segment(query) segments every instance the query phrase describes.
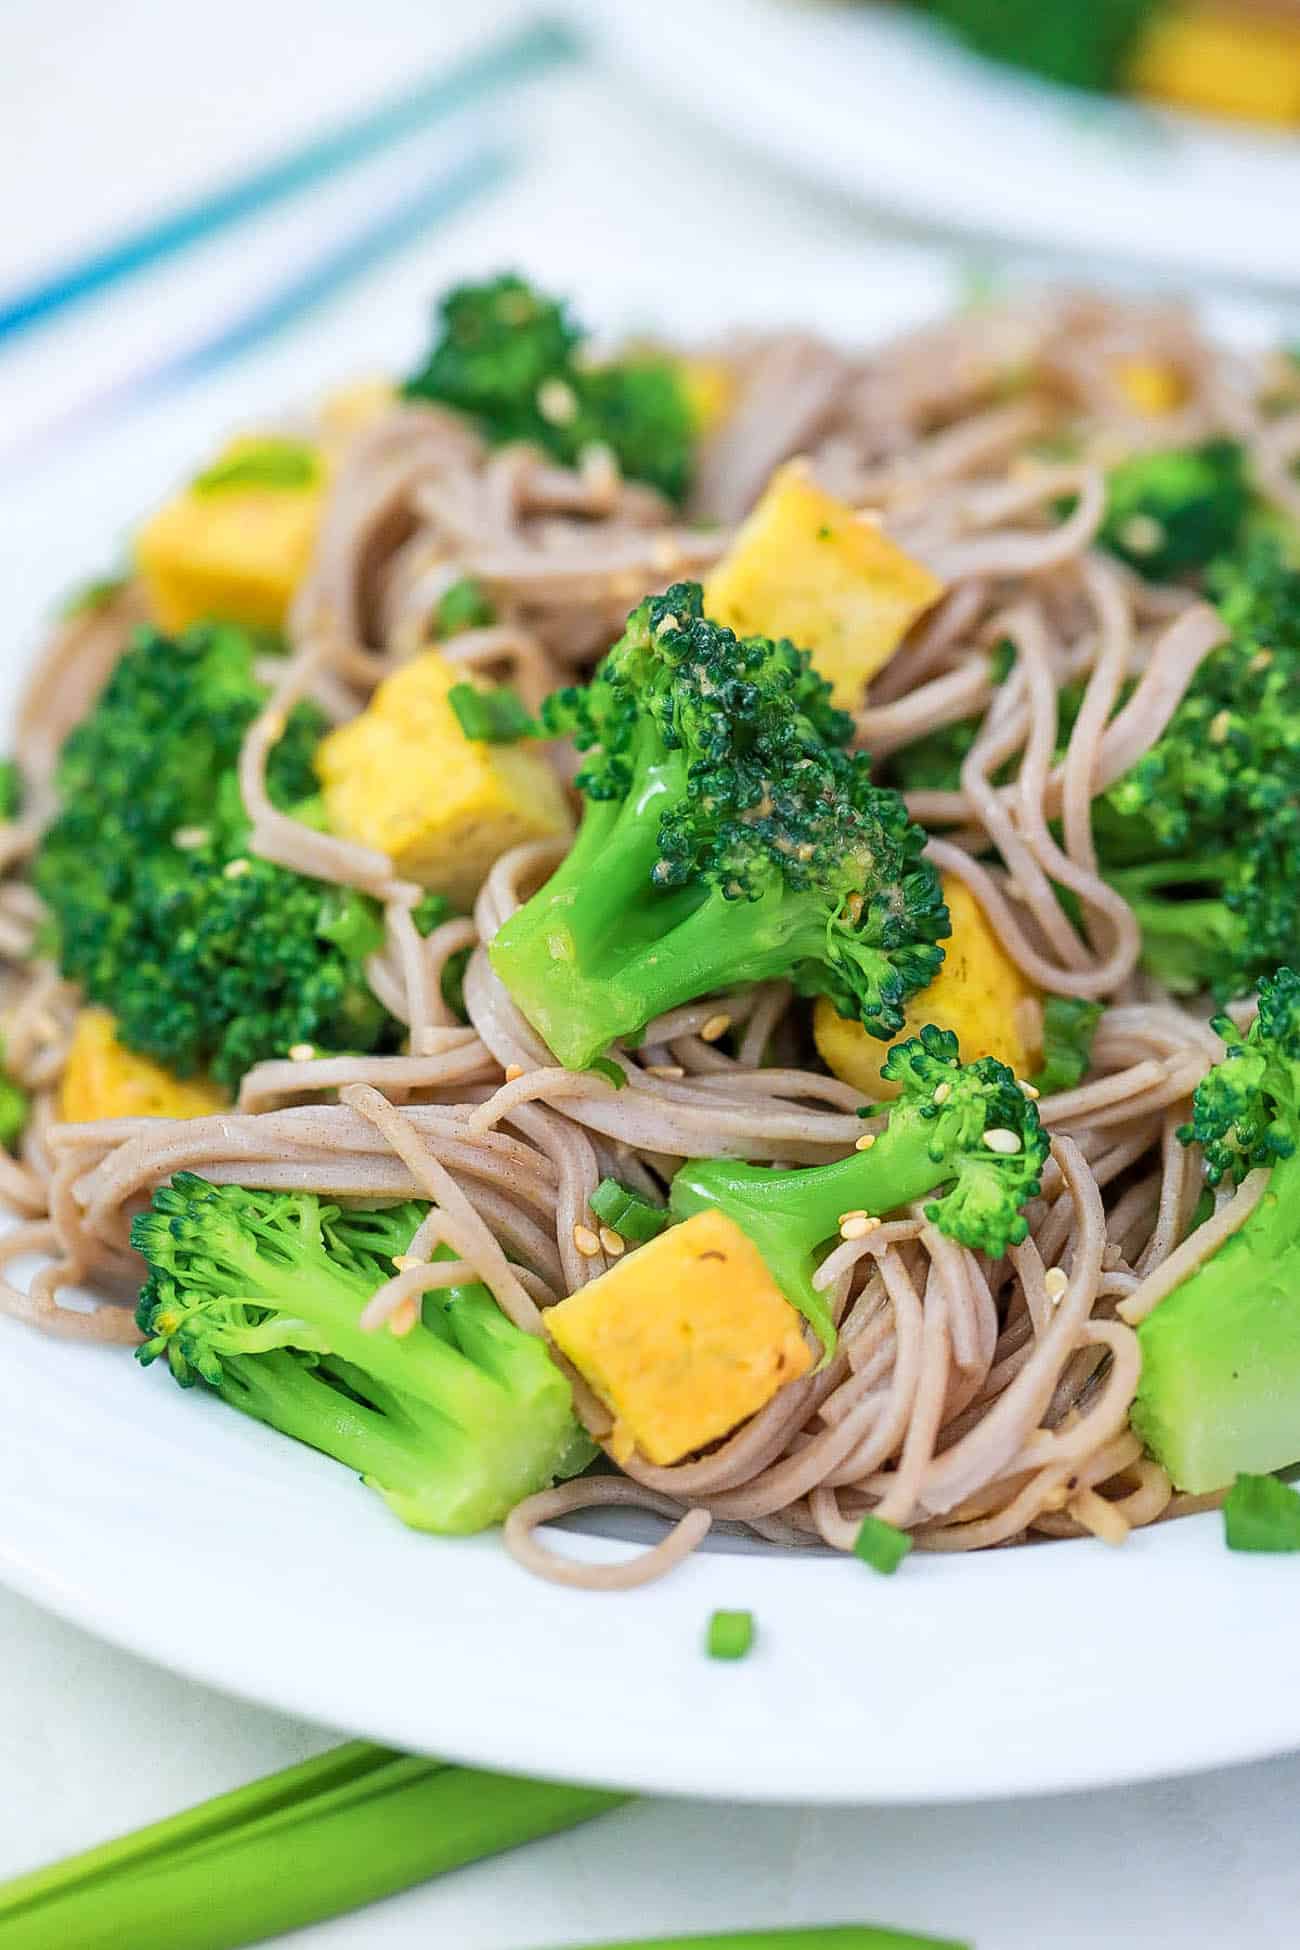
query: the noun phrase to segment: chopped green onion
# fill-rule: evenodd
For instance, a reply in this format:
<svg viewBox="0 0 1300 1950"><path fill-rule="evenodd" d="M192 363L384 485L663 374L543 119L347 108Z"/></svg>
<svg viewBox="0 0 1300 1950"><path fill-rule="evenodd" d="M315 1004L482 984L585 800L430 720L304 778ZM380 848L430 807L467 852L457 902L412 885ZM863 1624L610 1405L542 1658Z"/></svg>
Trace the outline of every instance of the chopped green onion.
<svg viewBox="0 0 1300 1950"><path fill-rule="evenodd" d="M600 1057L595 1059L587 1068L620 1089L627 1085L627 1076L621 1066L611 1058Z"/></svg>
<svg viewBox="0 0 1300 1950"><path fill-rule="evenodd" d="M429 891L424 894L412 909L412 920L418 932L426 937L452 916L451 902L446 894L436 891Z"/></svg>
<svg viewBox="0 0 1300 1950"><path fill-rule="evenodd" d="M61 604L58 612L61 620L70 621L82 616L95 614L107 607L127 587L127 579L124 574L94 579L77 586Z"/></svg>
<svg viewBox="0 0 1300 1950"><path fill-rule="evenodd" d="M626 1796L548 1784L456 1767L357 1741L128 1836L0 1886L0 1932L7 1950L47 1950L52 1943L74 1944L81 1950L235 1950L343 1913L452 1869L571 1826L622 1804Z"/></svg>
<svg viewBox="0 0 1300 1950"><path fill-rule="evenodd" d="M333 943L350 959L360 961L381 949L385 936L384 924L376 903L351 888L333 887L323 895L316 931L320 937Z"/></svg>
<svg viewBox="0 0 1300 1950"><path fill-rule="evenodd" d="M536 727L515 691L505 687L484 691L469 683L460 683L453 686L447 697L466 737L490 743L510 743L531 735Z"/></svg>
<svg viewBox="0 0 1300 1950"><path fill-rule="evenodd" d="M1229 1549L1246 1552L1275 1553L1300 1551L1300 1498L1293 1489L1272 1475L1238 1474L1223 1506L1225 1538Z"/></svg>
<svg viewBox="0 0 1300 1950"><path fill-rule="evenodd" d="M755 1637L755 1625L753 1614L748 1611L716 1610L710 1617L707 1636L707 1653L713 1659L733 1661L744 1659L752 1650Z"/></svg>
<svg viewBox="0 0 1300 1950"><path fill-rule="evenodd" d="M668 1223L669 1213L656 1207L616 1179L603 1178L589 1199L590 1208L597 1218L632 1244L644 1244L659 1234Z"/></svg>
<svg viewBox="0 0 1300 1950"><path fill-rule="evenodd" d="M881 1574L892 1575L913 1548L913 1539L904 1531L870 1513L863 1517L853 1548L854 1553L860 1560Z"/></svg>
<svg viewBox="0 0 1300 1950"><path fill-rule="evenodd" d="M304 490L315 485L320 475L320 460L317 451L307 443L282 437L269 437L264 439L242 443L235 452L220 460L194 478L190 491L201 496L253 488Z"/></svg>
<svg viewBox="0 0 1300 1950"><path fill-rule="evenodd" d="M440 639L445 639L470 629L489 626L496 621L496 613L478 581L472 577L463 577L450 585L443 593L432 618L434 633Z"/></svg>
<svg viewBox="0 0 1300 1950"><path fill-rule="evenodd" d="M13 820L21 809L23 794L23 781L21 771L16 760L8 758L0 760L0 821L8 822Z"/></svg>
<svg viewBox="0 0 1300 1950"><path fill-rule="evenodd" d="M1043 1061L1033 1083L1043 1097L1075 1088L1083 1079L1090 1065L1093 1041L1104 1007L1100 1002L1052 995L1046 998L1043 1011Z"/></svg>

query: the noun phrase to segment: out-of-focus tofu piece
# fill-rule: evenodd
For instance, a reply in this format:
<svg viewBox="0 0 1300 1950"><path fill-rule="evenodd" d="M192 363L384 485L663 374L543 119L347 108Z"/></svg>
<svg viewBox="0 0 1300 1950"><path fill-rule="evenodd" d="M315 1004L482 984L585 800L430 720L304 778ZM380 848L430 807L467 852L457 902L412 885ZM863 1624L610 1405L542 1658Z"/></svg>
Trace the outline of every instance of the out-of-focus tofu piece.
<svg viewBox="0 0 1300 1950"><path fill-rule="evenodd" d="M114 1018L106 1009L87 1006L78 1015L60 1091L60 1115L65 1122L89 1122L120 1117L192 1118L208 1115L225 1108L230 1100L221 1088L206 1078L179 1079L150 1058L125 1048L117 1041Z"/></svg>

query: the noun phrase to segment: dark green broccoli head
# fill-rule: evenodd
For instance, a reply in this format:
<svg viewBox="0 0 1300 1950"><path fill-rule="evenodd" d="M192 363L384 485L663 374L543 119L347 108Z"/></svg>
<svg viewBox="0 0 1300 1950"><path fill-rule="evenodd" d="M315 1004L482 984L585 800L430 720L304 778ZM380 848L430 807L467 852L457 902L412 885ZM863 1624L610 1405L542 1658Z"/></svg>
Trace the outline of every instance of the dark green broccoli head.
<svg viewBox="0 0 1300 1950"><path fill-rule="evenodd" d="M1027 1223L1020 1208L1037 1194L1050 1147L1035 1106L1007 1066L991 1056L962 1064L956 1034L927 1024L917 1036L893 1047L882 1068L881 1076L899 1086L898 1106L891 1114L891 1121L906 1106L929 1126L929 1155L953 1170L951 1187L925 1208L926 1216L952 1238L973 1249L998 1255L1027 1236Z"/></svg>
<svg viewBox="0 0 1300 1950"><path fill-rule="evenodd" d="M703 617L700 586L682 583L640 605L588 687L558 693L543 710L548 731L572 734L587 758L577 780L589 803L579 840L554 879L505 926L492 948L498 971L558 1056L581 1067L617 1036L633 1033L662 1009L749 980L784 974L805 993L824 993L882 1037L898 1033L906 998L934 978L949 925L937 876L922 856L926 840L894 793L873 784L866 756L844 750L852 728L807 656L787 642L741 638Z"/></svg>
<svg viewBox="0 0 1300 1950"><path fill-rule="evenodd" d="M243 736L266 696L252 669L257 644L243 629L217 625L193 630L177 641L144 633L122 659L93 712L67 739L56 776L61 809L44 836L34 862L34 881L52 913L61 970L116 1016L120 1040L184 1076L205 1069L230 1086L254 1063L303 1043L333 1048L395 1047L398 1030L367 991L361 964L381 939L375 905L250 856L235 771ZM267 767L270 796L283 807L315 790L312 757L325 723L312 705L293 710Z"/></svg>
<svg viewBox="0 0 1300 1950"><path fill-rule="evenodd" d="M1227 1016L1215 1019L1214 1026L1226 1045L1224 1059L1210 1070L1194 1092L1192 1121L1179 1132L1184 1143L1197 1142L1203 1147L1207 1177L1213 1185L1228 1176L1238 1183L1250 1170L1268 1166L1295 1153L1300 1135L1300 975L1284 966L1260 982L1258 1014L1244 1035Z"/></svg>
<svg viewBox="0 0 1300 1950"><path fill-rule="evenodd" d="M1107 478L1107 508L1100 536L1102 544L1148 579L1165 581L1199 570L1236 547L1249 512L1251 499L1243 449L1235 442L1218 438L1195 448L1136 455L1114 467Z"/></svg>
<svg viewBox="0 0 1300 1950"><path fill-rule="evenodd" d="M683 500L690 483L694 429L686 393L671 361L640 355L597 365L584 356L585 333L568 317L563 303L537 292L516 275L504 275L483 284L457 286L440 303L438 336L426 364L404 384L406 396L444 403L468 416L491 445L524 440L572 466L589 447L602 444L614 452L626 477L653 485L672 501Z"/></svg>

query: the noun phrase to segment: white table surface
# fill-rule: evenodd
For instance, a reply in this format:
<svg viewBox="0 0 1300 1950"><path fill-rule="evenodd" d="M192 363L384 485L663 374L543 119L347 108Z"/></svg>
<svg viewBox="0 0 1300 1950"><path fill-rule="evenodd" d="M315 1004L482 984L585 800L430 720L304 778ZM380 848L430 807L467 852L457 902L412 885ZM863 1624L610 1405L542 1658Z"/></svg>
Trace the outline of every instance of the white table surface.
<svg viewBox="0 0 1300 1950"><path fill-rule="evenodd" d="M1285 1760L1176 1783L980 1808L824 1812L648 1802L292 1940L308 1949L445 1944L459 1950L531 1950L638 1934L867 1918L966 1938L985 1950L1148 1950L1206 1944L1269 1950L1300 1942L1300 1855L1293 1840L1300 1760ZM224 0L220 7L132 0L4 0L0 12L0 289L155 203L387 89L520 11L505 0L447 7L430 0ZM291 376L303 390L349 362L349 348L392 343L386 316L404 316L403 338L416 344L428 296L459 271L525 259L616 289L620 267L662 260L688 298L692 269L744 262L748 251L795 265L821 253L861 252L864 277L873 275L872 232L862 214L817 201L672 117L626 105L624 83L595 66L553 78L488 123L519 132L526 163L511 184L334 311L329 335L305 334L209 387L212 421L244 394L272 400ZM0 1591L0 1878L174 1810L331 1744L334 1733L252 1708L153 1669ZM255 236L216 248L0 354L0 435L33 431L200 320L233 266L277 246ZM1160 1637L1179 1623L1152 1619L1116 1628L1135 1656L1159 1657ZM702 58L726 64L702 32Z"/></svg>

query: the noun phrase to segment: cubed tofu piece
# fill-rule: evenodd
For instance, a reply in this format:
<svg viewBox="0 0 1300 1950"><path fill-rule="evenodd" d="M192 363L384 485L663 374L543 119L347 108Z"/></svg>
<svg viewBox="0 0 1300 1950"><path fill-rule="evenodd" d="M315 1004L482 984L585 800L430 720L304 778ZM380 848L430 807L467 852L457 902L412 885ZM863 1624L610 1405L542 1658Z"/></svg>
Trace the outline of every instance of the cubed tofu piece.
<svg viewBox="0 0 1300 1950"><path fill-rule="evenodd" d="M703 357L683 356L676 361L678 374L696 431L704 436L713 431L727 418L735 402L737 386L734 370L725 360Z"/></svg>
<svg viewBox="0 0 1300 1950"><path fill-rule="evenodd" d="M914 1035L928 1022L957 1034L962 1061L990 1054L1008 1065L1022 1078L1038 1069L1042 1055L1042 997L1003 949L974 896L961 881L949 876L943 882L952 925L942 968L933 982L907 1003L904 1037ZM814 1013L814 1036L822 1058L834 1074L875 1099L897 1096L898 1086L880 1077L890 1046L869 1034L859 1022L840 1018L828 998L819 998Z"/></svg>
<svg viewBox="0 0 1300 1950"><path fill-rule="evenodd" d="M898 548L872 519L820 489L801 460L780 467L704 586L705 613L743 635L784 636L811 653L816 669L833 684L834 702L848 709L860 704L867 684L897 650L909 629L943 594L943 585L931 571Z"/></svg>
<svg viewBox="0 0 1300 1950"><path fill-rule="evenodd" d="M1176 410L1185 403L1188 395L1187 381L1182 373L1167 361L1151 359L1132 359L1119 362L1114 370L1114 379L1120 391L1133 410L1147 417L1161 417Z"/></svg>
<svg viewBox="0 0 1300 1950"><path fill-rule="evenodd" d="M625 1461L634 1449L656 1465L669 1465L725 1435L764 1406L784 1384L806 1373L814 1358L799 1315L776 1284L756 1246L732 1220L714 1209L696 1214L618 1262L603 1275L545 1313L548 1332L615 1417L612 1452Z"/></svg>
<svg viewBox="0 0 1300 1950"><path fill-rule="evenodd" d="M175 633L203 619L218 619L268 629L281 627L295 590L306 574L316 537L328 473L324 454L300 442L286 443L277 436L248 435L229 443L210 468L158 510L136 535L135 560L153 616L162 630ZM256 475L258 457L271 444L297 451L315 471L276 485L272 479L237 481L240 462ZM237 477L221 485L211 486L215 473L229 469Z"/></svg>
<svg viewBox="0 0 1300 1950"><path fill-rule="evenodd" d="M1135 92L1196 111L1256 122L1293 126L1300 124L1300 22L1288 16L1247 18L1240 7L1224 5L1222 0L1191 1L1188 5L1154 9L1137 43L1126 79Z"/></svg>
<svg viewBox="0 0 1300 1950"><path fill-rule="evenodd" d="M152 1116L170 1118L190 1118L208 1115L227 1107L229 1100L224 1090L206 1078L179 1079L150 1058L124 1048L117 1040L113 1015L100 1007L87 1007L78 1014L60 1092L60 1116L67 1122L90 1122L108 1118Z"/></svg>
<svg viewBox="0 0 1300 1950"><path fill-rule="evenodd" d="M331 830L391 855L401 876L446 893L456 904L469 905L501 852L520 843L569 833L572 824L562 788L547 761L529 748L467 739L448 700L453 685L473 680L466 669L433 650L422 652L381 684L363 713L325 737L316 758Z"/></svg>

